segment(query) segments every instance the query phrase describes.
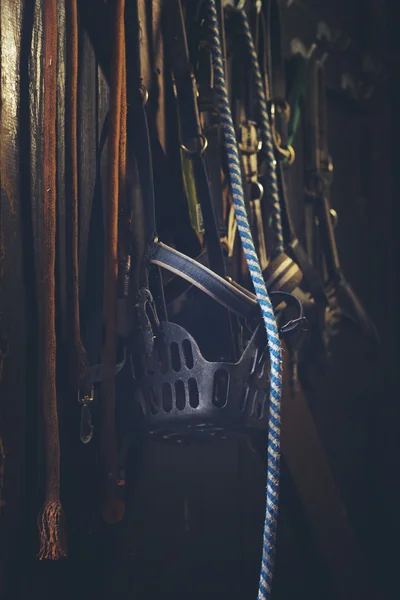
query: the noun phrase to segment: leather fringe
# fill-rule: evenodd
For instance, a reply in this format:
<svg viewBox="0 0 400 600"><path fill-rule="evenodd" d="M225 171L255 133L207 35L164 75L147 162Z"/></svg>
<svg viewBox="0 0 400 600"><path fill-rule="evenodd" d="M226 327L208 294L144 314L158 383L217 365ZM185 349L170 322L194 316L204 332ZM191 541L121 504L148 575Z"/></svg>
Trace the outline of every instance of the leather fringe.
<svg viewBox="0 0 400 600"><path fill-rule="evenodd" d="M46 559L57 560L67 556L65 535L64 530L64 514L60 501L48 501L43 507L39 518L40 540L40 550L38 556L40 560Z"/></svg>

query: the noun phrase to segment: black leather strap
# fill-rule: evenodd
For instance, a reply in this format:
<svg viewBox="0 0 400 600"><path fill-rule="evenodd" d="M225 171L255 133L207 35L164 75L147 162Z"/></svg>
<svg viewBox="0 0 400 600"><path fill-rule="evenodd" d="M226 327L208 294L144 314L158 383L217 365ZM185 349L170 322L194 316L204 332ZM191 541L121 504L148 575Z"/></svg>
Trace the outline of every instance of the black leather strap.
<svg viewBox="0 0 400 600"><path fill-rule="evenodd" d="M267 0L263 5L262 11L266 20L266 24L267 38L266 42L268 75L270 88L270 103L274 105L275 113L274 117L275 125L280 137L281 146L286 149L288 142L288 121L286 117L285 110L287 106L286 93L286 80L285 65L282 44L282 30L281 13L278 0Z"/></svg>
<svg viewBox="0 0 400 600"><path fill-rule="evenodd" d="M326 265L328 279L332 282L340 281L342 276L339 258L333 227L328 195L330 185L332 181L332 166L328 148L327 115L327 109L325 75L324 65L318 60L312 57L309 72L309 92L310 102L308 106L309 116L309 121L312 127L312 146L313 154L310 158L309 168L310 176L314 178L313 185L315 193L315 206L321 234L321 245L323 249Z"/></svg>
<svg viewBox="0 0 400 600"><path fill-rule="evenodd" d="M244 197L247 213L257 252L264 269L267 263L265 246L264 231L260 218L261 210L261 201L264 191L263 187L259 182L259 174L260 160L263 156L260 152L261 148L259 132L259 114L258 103L256 99L255 83L249 56L246 37L243 28L243 21L238 11L233 5L235 3L228 3L226 14L226 33L230 51L228 57L231 74L231 104L240 154Z"/></svg>
<svg viewBox="0 0 400 600"><path fill-rule="evenodd" d="M331 309L335 302L343 317L349 317L352 321L357 323L374 347L379 341L378 335L374 325L357 296L345 278L341 268L330 210L329 189L332 179L333 168L328 147L327 120L327 105L324 63L315 56L311 57L308 72L308 84L306 110L306 129L308 136L306 140L306 167L308 179L307 183L311 189L308 196L313 208L313 232L317 242L315 249L315 261L323 256L323 264L325 284L330 293L330 303Z"/></svg>
<svg viewBox="0 0 400 600"><path fill-rule="evenodd" d="M278 0L265 0L258 18L261 22L259 26L260 34L259 50L267 55L268 72L264 73L267 83L267 88L269 95L268 100L277 107L283 108L286 104L286 77L285 64L282 43L282 25L281 12ZM287 251L299 266L303 273L307 289L315 299L326 305L327 301L322 281L317 270L312 264L308 255L299 242L292 217L286 186L285 175L285 169L287 168L279 149L275 148L277 161L277 175L281 204L283 228L287 246ZM280 144L285 150L288 142L288 120L283 112L275 112L275 126L279 135Z"/></svg>
<svg viewBox="0 0 400 600"><path fill-rule="evenodd" d="M161 243L155 243L151 248L149 254L150 262L159 266L181 277L205 293L213 298L227 309L245 318L249 317L252 312L257 309L257 301L254 295L240 287L235 286L200 263L175 250Z"/></svg>
<svg viewBox="0 0 400 600"><path fill-rule="evenodd" d="M180 0L170 0L168 8L165 12L165 36L167 40L166 49L169 65L172 71L179 114L182 145L192 152L200 152L202 143L201 138L202 133L196 99L197 91L196 84L190 62L182 6Z"/></svg>
<svg viewBox="0 0 400 600"><path fill-rule="evenodd" d="M210 48L206 35L203 35L203 29L201 26L198 44L195 55L196 65L196 74L198 85L198 104L200 113L202 114L204 126L204 133L208 141L207 148L204 154L210 185L213 206L218 232L220 239L227 236L227 228L224 216L222 183L221 176L222 167L221 154L221 139L220 118L215 88L213 86L213 68Z"/></svg>
<svg viewBox="0 0 400 600"><path fill-rule="evenodd" d="M196 287L230 311L249 322L260 320L261 316L256 296L241 286L227 281L200 263L161 243L153 243L148 256L150 262L175 274ZM305 325L303 314L303 310L301 302L294 295L283 292L272 292L270 295L274 308L283 302L296 305L298 312L298 317L292 320L281 327L281 333L288 333Z"/></svg>
<svg viewBox="0 0 400 600"><path fill-rule="evenodd" d="M180 124L180 134L183 149L191 159L197 195L201 206L205 233L205 238L210 267L221 277L226 277L226 266L214 209L215 204L221 202L222 196L218 199L215 197L219 190L215 187L213 199L204 158L206 150L207 141L202 132L197 102L197 87L190 59L186 34L186 27L180 0L171 0L166 11L164 32L166 43L167 58L172 74L178 108ZM232 315L225 311L221 311L221 334L235 351L237 347L235 333L237 328ZM214 171L214 178L219 176Z"/></svg>
<svg viewBox="0 0 400 600"><path fill-rule="evenodd" d="M212 268L221 275L225 276L225 264L216 222L211 192L207 173L202 155L205 150L206 140L203 136L197 104L197 88L190 61L184 19L180 0L171 0L166 11L165 36L168 62L173 76L176 98L178 106L182 147L192 159L193 164L196 187L202 211L205 231L206 242Z"/></svg>

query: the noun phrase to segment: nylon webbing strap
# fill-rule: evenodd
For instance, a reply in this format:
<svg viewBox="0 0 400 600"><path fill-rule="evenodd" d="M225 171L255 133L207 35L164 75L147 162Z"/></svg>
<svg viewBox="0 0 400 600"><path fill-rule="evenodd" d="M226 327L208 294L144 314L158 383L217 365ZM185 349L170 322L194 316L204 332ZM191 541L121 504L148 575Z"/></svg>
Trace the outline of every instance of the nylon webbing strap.
<svg viewBox="0 0 400 600"><path fill-rule="evenodd" d="M290 117L288 127L288 142L291 146L294 142L301 121L301 108L305 98L307 81L307 74L309 59L299 54L297 54L292 57L289 66L288 101L290 106Z"/></svg>

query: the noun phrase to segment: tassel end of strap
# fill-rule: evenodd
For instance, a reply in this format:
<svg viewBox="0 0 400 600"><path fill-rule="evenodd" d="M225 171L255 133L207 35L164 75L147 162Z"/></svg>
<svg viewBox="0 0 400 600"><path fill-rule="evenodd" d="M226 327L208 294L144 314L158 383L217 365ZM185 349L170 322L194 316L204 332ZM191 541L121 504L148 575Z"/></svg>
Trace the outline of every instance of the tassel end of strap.
<svg viewBox="0 0 400 600"><path fill-rule="evenodd" d="M59 501L46 502L40 514L39 518L40 550L38 556L39 559L58 560L67 556L65 529L64 528L64 515L62 507Z"/></svg>

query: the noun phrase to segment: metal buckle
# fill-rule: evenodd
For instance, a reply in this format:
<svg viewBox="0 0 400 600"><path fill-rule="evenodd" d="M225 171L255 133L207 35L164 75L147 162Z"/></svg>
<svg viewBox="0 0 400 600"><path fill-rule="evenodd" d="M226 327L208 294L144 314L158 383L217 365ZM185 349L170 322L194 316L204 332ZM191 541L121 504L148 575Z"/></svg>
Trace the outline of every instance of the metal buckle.
<svg viewBox="0 0 400 600"><path fill-rule="evenodd" d="M146 288L142 288L138 293L136 307L138 318L138 324L143 336L144 350L146 355L150 356L153 350L155 338L154 329L159 330L160 324L155 307L155 304L152 296L150 290ZM149 309L150 315L148 312Z"/></svg>
<svg viewBox="0 0 400 600"><path fill-rule="evenodd" d="M290 119L290 115L291 111L290 106L286 99L276 99L278 100L273 100L269 102L271 118L274 120L277 114L282 114L283 112L286 122L288 123Z"/></svg>
<svg viewBox="0 0 400 600"><path fill-rule="evenodd" d="M90 406L94 400L94 385L92 385L89 391L82 394L79 390L78 395L78 401L81 406L80 436L80 439L82 443L86 444L90 442L93 436L93 431L92 418Z"/></svg>
<svg viewBox="0 0 400 600"><path fill-rule="evenodd" d="M324 151L319 150L319 156L320 154L319 161L320 167L316 175L320 186L322 183L323 189L329 188L333 181L333 175L334 169L332 160L331 156L326 156Z"/></svg>
<svg viewBox="0 0 400 600"><path fill-rule="evenodd" d="M290 116L290 106L286 99L270 101L269 106L271 121L272 136L275 150L289 165L292 165L295 159L295 150L289 143L287 146L283 146L281 137L276 128L276 120L277 114L283 115L285 122L289 124Z"/></svg>
<svg viewBox="0 0 400 600"><path fill-rule="evenodd" d="M258 137L257 127L255 123L251 121L247 121L239 125L238 140L238 145L243 157L243 167L247 182L257 183L258 171L257 155L261 148L262 144Z"/></svg>
<svg viewBox="0 0 400 600"><path fill-rule="evenodd" d="M243 122L239 125L238 146L242 153L249 155L256 154L260 151L261 147L261 143L259 139L256 124L252 121Z"/></svg>
<svg viewBox="0 0 400 600"><path fill-rule="evenodd" d="M102 370L102 364L98 364L90 367L90 375L87 381L78 392L78 401L81 406L80 437L82 443L86 444L90 442L93 436L93 430L91 410L91 406L95 399L95 383L101 383L103 375ZM117 375L123 368L126 362L127 352L125 347L124 347L122 360L115 365L115 375Z"/></svg>

